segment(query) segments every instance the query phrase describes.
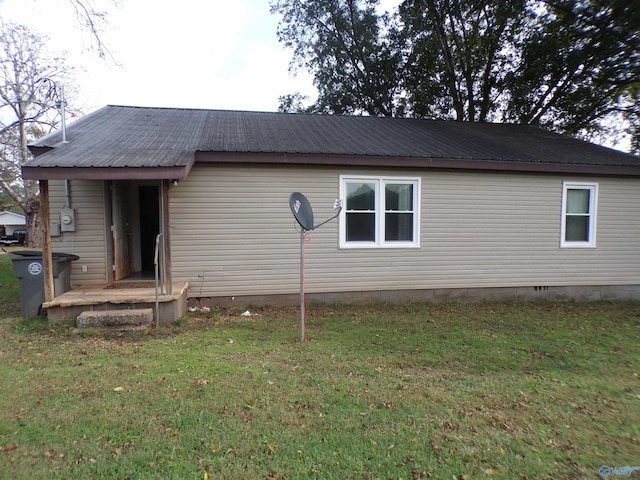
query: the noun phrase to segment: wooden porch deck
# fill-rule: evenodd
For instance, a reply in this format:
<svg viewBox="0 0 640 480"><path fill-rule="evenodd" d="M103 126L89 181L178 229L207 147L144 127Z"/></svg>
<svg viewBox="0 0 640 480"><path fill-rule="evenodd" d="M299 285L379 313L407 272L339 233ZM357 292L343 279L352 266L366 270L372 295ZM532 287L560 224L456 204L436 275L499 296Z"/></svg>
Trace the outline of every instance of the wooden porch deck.
<svg viewBox="0 0 640 480"><path fill-rule="evenodd" d="M155 287L136 287L132 281L121 286L117 284L82 286L75 288L56 297L50 302L44 302L42 307L49 320L59 320L75 318L84 311L96 311L130 309L147 308L155 308L156 297L155 292ZM173 292L164 294L159 293L158 297L159 309L159 323L171 323L177 320L187 311L187 295L189 284L187 282L173 287Z"/></svg>

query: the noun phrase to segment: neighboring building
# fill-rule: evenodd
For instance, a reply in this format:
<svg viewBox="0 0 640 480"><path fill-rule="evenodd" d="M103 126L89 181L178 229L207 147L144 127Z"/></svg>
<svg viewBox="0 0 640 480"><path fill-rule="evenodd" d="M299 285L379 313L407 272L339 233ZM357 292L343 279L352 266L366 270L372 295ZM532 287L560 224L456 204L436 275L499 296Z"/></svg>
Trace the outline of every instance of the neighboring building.
<svg viewBox="0 0 640 480"><path fill-rule="evenodd" d="M0 211L0 235L13 235L14 230L25 230L26 226L26 221L24 215L9 211Z"/></svg>
<svg viewBox="0 0 640 480"><path fill-rule="evenodd" d="M640 158L528 126L407 119L107 106L69 125L65 144L57 132L30 146L36 157L23 166L24 179L48 180L53 250L80 255L71 273L72 285L98 285L133 280L153 271L156 235L164 233L165 280L175 283L189 282L189 297L210 298L212 302L296 302L299 285L299 235L288 205L289 194L297 190L308 196L318 220L331 215L334 199L342 198L345 207L338 220L314 231L306 250L306 294L314 300L408 300L506 298L640 298Z"/></svg>

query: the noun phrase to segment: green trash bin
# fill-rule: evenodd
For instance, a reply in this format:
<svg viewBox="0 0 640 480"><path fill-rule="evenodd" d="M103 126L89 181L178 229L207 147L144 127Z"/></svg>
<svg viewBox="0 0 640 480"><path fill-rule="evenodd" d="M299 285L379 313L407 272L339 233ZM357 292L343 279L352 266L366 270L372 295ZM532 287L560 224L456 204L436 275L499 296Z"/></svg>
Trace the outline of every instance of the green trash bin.
<svg viewBox="0 0 640 480"><path fill-rule="evenodd" d="M23 318L31 318L40 314L44 299L43 259L41 251L14 251L10 255L19 281L21 310ZM54 295L57 296L71 289L71 263L80 258L76 255L53 252L52 257L52 264L54 287Z"/></svg>

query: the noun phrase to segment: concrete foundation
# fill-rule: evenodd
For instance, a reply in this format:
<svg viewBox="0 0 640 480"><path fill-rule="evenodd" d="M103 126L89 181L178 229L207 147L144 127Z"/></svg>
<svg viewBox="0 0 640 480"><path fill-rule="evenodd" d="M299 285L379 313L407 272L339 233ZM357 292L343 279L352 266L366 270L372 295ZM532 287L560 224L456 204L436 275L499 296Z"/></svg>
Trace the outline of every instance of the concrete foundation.
<svg viewBox="0 0 640 480"><path fill-rule="evenodd" d="M348 292L305 293L305 302L310 303L371 303L382 302L389 303L434 302L528 301L585 301L608 300L640 300L640 285L612 285L610 286L535 286L513 287L444 289L408 290L391 290ZM286 295L262 295L202 298L203 305L212 306L281 305L295 305L300 303L300 294L288 294ZM194 299L190 301L195 304Z"/></svg>

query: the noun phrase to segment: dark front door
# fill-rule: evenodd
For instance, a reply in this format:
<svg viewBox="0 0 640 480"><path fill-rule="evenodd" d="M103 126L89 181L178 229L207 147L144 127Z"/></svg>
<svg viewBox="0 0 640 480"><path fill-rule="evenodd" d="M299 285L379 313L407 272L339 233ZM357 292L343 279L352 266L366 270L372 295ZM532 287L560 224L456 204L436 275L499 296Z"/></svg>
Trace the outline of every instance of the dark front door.
<svg viewBox="0 0 640 480"><path fill-rule="evenodd" d="M140 216L140 240L141 264L143 273L154 273L154 261L156 237L160 231L159 218L159 213L160 209L159 202L159 189L155 186L140 186L138 192L139 196Z"/></svg>

